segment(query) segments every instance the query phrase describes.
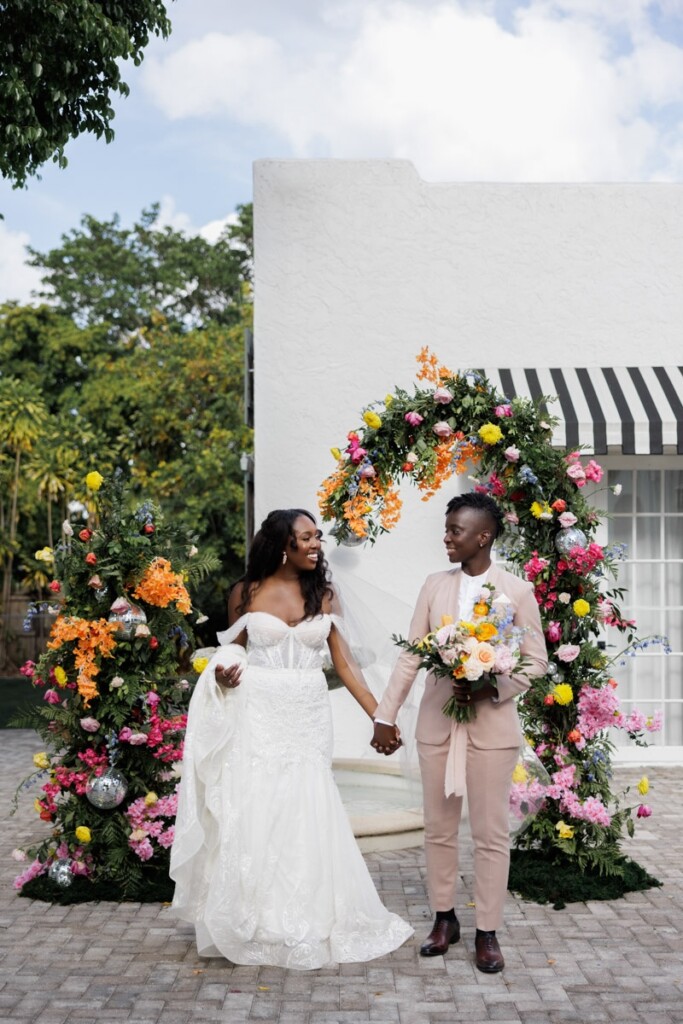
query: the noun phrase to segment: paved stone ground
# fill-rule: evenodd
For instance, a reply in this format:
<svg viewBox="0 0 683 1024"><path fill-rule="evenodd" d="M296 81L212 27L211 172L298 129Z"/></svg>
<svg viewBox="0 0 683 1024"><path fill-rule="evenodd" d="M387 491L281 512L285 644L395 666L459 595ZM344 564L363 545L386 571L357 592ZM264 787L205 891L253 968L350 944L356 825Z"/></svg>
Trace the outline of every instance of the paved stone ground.
<svg viewBox="0 0 683 1024"><path fill-rule="evenodd" d="M505 928L499 933L508 966L502 975L486 976L475 970L473 959L472 863L469 848L463 855L460 913L464 939L444 957L421 959L417 947L430 927L422 850L368 854L366 859L384 903L414 924L416 936L393 955L368 963L310 972L234 966L221 959L200 959L195 951L192 928L176 923L163 905L92 903L62 908L17 897L11 885L18 868L9 853L35 836L40 827L27 797L16 816L9 818L9 803L16 786L31 769L31 755L39 746L31 731L4 731L0 733L0 804L3 826L0 848L0 1021L36 1024L187 1024L191 1022L277 1022L281 1024L432 1024L449 1021L547 1024L628 1021L667 1024L683 1020L683 867L681 837L683 768L650 769L652 817L641 825L625 851L666 884L618 901L571 905L560 912L508 896ZM634 782L642 772L622 769L619 780Z"/></svg>

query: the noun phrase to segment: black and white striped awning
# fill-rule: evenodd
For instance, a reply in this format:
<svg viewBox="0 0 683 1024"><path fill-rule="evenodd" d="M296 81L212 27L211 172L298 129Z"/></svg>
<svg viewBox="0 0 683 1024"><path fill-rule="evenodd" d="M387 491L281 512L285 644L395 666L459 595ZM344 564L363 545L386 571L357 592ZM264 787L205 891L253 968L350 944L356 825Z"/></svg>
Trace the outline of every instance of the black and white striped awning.
<svg viewBox="0 0 683 1024"><path fill-rule="evenodd" d="M559 400L546 405L548 413L560 419L553 433L553 444L562 447L587 446L586 450L596 454L605 454L610 449L619 449L625 454L662 454L665 449L683 454L683 367L617 367L613 368L486 369L482 371L494 387L509 399L517 396L535 399L556 395Z"/></svg>

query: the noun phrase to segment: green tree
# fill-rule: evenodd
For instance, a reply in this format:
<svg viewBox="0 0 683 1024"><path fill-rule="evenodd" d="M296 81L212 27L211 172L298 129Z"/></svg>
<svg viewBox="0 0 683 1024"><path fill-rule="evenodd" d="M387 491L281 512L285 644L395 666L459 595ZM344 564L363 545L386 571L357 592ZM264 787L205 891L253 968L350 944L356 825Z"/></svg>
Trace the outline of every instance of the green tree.
<svg viewBox="0 0 683 1024"><path fill-rule="evenodd" d="M120 338L144 326L151 327L163 323L178 331L205 328L210 324L232 325L239 322L245 298L245 282L249 282L252 253L252 209L250 205L238 207L237 223L228 225L216 243L212 244L200 236L188 236L170 227L160 228L156 224L160 207L155 204L144 210L132 228L122 227L118 215L105 222L88 215L82 218L81 227L63 235L61 246L44 254L31 249L30 264L46 271L42 282L48 287L41 296L81 326L104 325L112 338Z"/></svg>
<svg viewBox="0 0 683 1024"><path fill-rule="evenodd" d="M171 26L162 0L33 0L7 0L0 7L0 173L21 188L50 158L62 167L66 166L65 147L70 139L89 132L110 142L114 138L112 97L116 94L127 96L130 89L122 79L119 62L130 58L139 66L151 34L168 37Z"/></svg>

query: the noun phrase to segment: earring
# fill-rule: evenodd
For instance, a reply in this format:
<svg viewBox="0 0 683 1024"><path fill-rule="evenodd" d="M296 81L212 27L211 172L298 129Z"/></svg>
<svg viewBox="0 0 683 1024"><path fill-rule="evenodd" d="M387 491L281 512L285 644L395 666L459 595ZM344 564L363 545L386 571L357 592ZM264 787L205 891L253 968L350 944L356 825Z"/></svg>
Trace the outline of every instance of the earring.
<svg viewBox="0 0 683 1024"><path fill-rule="evenodd" d="M285 552L283 552L282 565L286 564L287 560L287 553Z"/></svg>

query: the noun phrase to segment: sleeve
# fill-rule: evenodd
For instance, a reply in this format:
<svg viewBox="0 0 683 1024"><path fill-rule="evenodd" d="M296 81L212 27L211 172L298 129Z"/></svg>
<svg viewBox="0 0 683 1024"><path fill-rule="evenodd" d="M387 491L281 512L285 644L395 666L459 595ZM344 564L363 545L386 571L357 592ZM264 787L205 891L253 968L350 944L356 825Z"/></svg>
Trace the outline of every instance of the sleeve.
<svg viewBox="0 0 683 1024"><path fill-rule="evenodd" d="M520 646L520 651L526 661L525 667L520 671L509 676L499 675L496 680L498 695L496 703L512 698L529 689L532 680L545 674L548 665L547 650L539 610L531 584L524 582L519 596L516 601L514 624L526 630Z"/></svg>
<svg viewBox="0 0 683 1024"><path fill-rule="evenodd" d="M406 651L402 651L391 674L384 693L375 713L375 720L380 719L387 723L396 724L398 713L410 691L420 668L420 658ZM407 636L411 640L422 639L430 630L430 604L431 588L427 580L419 593Z"/></svg>

